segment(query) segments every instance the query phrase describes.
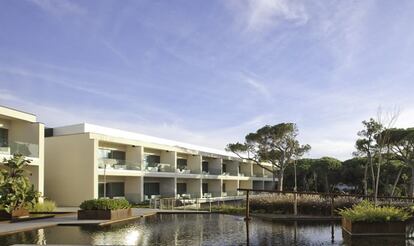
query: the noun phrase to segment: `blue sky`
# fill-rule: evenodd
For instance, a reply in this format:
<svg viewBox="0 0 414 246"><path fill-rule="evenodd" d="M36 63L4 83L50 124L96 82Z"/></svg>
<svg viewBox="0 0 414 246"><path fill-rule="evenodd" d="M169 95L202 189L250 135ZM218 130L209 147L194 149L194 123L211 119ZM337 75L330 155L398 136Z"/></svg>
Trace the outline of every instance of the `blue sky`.
<svg viewBox="0 0 414 246"><path fill-rule="evenodd" d="M414 126L413 76L414 72L414 30L412 24L414 1L306 1L284 0L172 1L118 1L20 0L22 1L0 1L0 104L28 111L38 115L39 120L51 126L88 122L221 149L228 143L242 140L245 134L265 125L283 122L296 122L300 131L300 140L313 146L309 157L332 156L343 159L351 156L357 131L361 128L361 121L376 116L379 106L385 111L399 110L400 114L396 125L401 127Z"/></svg>

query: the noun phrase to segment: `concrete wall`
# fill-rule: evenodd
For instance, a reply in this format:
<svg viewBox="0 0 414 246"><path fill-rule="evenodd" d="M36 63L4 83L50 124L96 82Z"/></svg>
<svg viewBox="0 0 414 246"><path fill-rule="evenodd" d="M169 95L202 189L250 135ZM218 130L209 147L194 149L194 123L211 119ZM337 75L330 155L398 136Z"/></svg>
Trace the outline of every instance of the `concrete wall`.
<svg viewBox="0 0 414 246"><path fill-rule="evenodd" d="M201 197L202 187L202 183L201 179L177 179L177 183L186 183L187 185L187 193L191 194L192 198L199 198Z"/></svg>
<svg viewBox="0 0 414 246"><path fill-rule="evenodd" d="M143 185L143 177L125 177L125 198L131 202L134 203L138 203L142 201L143 201L144 188Z"/></svg>
<svg viewBox="0 0 414 246"><path fill-rule="evenodd" d="M176 178L164 178L148 177L144 177L144 183L159 183L160 185L160 195L164 197L175 197L176 195Z"/></svg>
<svg viewBox="0 0 414 246"><path fill-rule="evenodd" d="M226 164L226 172L232 175L237 176L239 172L239 163L238 161L234 161L226 160L228 161L224 161L223 164Z"/></svg>
<svg viewBox="0 0 414 246"><path fill-rule="evenodd" d="M239 188L239 184L238 180L223 180L224 185L225 183L226 188L226 192L228 196L233 196L237 195L237 189Z"/></svg>
<svg viewBox="0 0 414 246"><path fill-rule="evenodd" d="M253 164L253 174L257 177L263 177L264 171L264 169L256 164Z"/></svg>
<svg viewBox="0 0 414 246"><path fill-rule="evenodd" d="M252 189L253 187L252 181L250 180L240 180L239 183L239 188L248 189Z"/></svg>
<svg viewBox="0 0 414 246"><path fill-rule="evenodd" d="M251 163L240 163L240 173L244 173L246 177L247 176L252 176L253 172L253 167Z"/></svg>
<svg viewBox="0 0 414 246"><path fill-rule="evenodd" d="M83 201L87 199L98 198L98 180L96 154L98 145L97 140L90 139L88 133L82 134L52 137L45 138L45 192L46 196L55 201L60 206L78 206Z"/></svg>
<svg viewBox="0 0 414 246"><path fill-rule="evenodd" d="M144 167L144 148L141 146L136 146L128 145L126 149L126 161L132 163L136 164L135 163L139 166L142 171Z"/></svg>
<svg viewBox="0 0 414 246"><path fill-rule="evenodd" d="M208 183L208 193L212 193L213 196L221 196L222 188L222 180L220 179L204 179L203 178L202 183Z"/></svg>
<svg viewBox="0 0 414 246"><path fill-rule="evenodd" d="M188 167L191 171L191 173L200 174L202 169L202 156L200 155L188 155L187 164Z"/></svg>
<svg viewBox="0 0 414 246"><path fill-rule="evenodd" d="M177 160L177 152L173 151L161 150L160 162L166 164L170 164L170 168L175 171L177 166L176 162Z"/></svg>

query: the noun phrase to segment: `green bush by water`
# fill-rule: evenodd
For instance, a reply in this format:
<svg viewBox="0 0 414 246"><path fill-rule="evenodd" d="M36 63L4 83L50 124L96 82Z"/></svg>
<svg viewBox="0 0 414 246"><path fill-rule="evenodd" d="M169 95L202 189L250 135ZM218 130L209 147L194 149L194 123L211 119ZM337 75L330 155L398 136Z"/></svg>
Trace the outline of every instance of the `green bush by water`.
<svg viewBox="0 0 414 246"><path fill-rule="evenodd" d="M212 212L215 212L229 214L244 214L245 212L245 207L243 206L224 205L223 205L219 206L212 206L211 209Z"/></svg>
<svg viewBox="0 0 414 246"><path fill-rule="evenodd" d="M399 221L405 221L410 217L410 213L406 210L402 208L398 208L393 206L375 206L371 203L367 201L363 201L360 203L355 205L351 208L341 209L339 210L339 214L345 218L350 220L353 222L357 221L374 222Z"/></svg>
<svg viewBox="0 0 414 246"><path fill-rule="evenodd" d="M30 212L51 212L55 211L56 207L56 203L54 201L46 200L41 203L36 203L31 209L30 207Z"/></svg>
<svg viewBox="0 0 414 246"><path fill-rule="evenodd" d="M87 200L81 203L80 208L83 210L108 210L123 209L130 208L131 206L129 202L125 199L93 199L91 200Z"/></svg>

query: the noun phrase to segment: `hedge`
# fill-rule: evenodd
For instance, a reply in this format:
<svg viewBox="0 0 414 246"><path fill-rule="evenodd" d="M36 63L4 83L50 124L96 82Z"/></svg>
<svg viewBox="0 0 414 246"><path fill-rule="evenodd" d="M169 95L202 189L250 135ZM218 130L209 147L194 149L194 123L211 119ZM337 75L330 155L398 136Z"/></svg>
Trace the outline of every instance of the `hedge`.
<svg viewBox="0 0 414 246"><path fill-rule="evenodd" d="M80 205L80 209L85 210L109 210L122 209L126 209L131 207L130 203L125 199L108 199L104 198L106 199L97 199L87 200L83 201Z"/></svg>

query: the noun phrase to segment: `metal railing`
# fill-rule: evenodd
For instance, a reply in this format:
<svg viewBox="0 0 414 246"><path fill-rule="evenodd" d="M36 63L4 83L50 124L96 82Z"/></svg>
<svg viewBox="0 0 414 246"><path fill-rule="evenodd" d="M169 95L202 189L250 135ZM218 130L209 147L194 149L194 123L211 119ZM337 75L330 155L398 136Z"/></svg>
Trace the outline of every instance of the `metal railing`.
<svg viewBox="0 0 414 246"><path fill-rule="evenodd" d="M375 197L371 195L347 194L337 193L329 193L307 192L283 191L272 190L258 189L247 189L239 188L238 191L245 192L246 198L246 216L245 220L250 220L250 213L249 209L250 205L249 195L258 195L261 193L270 193L287 195L288 194L294 194L294 200L293 205L294 215L298 215L298 195L316 195L330 200L330 216L334 218L335 210L335 198L342 197L365 199L373 201L375 200ZM405 201L405 203L414 203L414 197L406 197L384 196L377 196L377 200L384 204L384 203L390 205L394 201ZM385 200L387 202L382 202Z"/></svg>
<svg viewBox="0 0 414 246"><path fill-rule="evenodd" d="M5 155L21 154L22 155L28 157L38 158L39 156L39 145L37 144L30 143L18 141L13 141L8 144L8 146L0 147L0 154Z"/></svg>

